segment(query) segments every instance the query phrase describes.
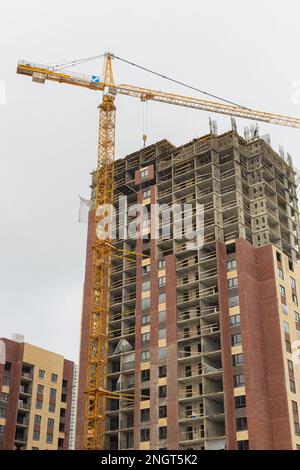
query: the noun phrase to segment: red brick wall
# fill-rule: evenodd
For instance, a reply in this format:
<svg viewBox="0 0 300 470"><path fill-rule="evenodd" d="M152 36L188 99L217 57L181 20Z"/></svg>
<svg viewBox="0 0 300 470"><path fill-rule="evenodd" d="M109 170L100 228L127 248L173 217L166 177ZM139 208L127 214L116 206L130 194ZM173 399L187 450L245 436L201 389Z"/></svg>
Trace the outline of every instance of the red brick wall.
<svg viewBox="0 0 300 470"><path fill-rule="evenodd" d="M74 362L65 359L64 362L63 379L67 380L68 381L67 388L67 404L65 420L65 434L64 445L63 447L66 451L69 447L70 425L71 411L73 385Z"/></svg>

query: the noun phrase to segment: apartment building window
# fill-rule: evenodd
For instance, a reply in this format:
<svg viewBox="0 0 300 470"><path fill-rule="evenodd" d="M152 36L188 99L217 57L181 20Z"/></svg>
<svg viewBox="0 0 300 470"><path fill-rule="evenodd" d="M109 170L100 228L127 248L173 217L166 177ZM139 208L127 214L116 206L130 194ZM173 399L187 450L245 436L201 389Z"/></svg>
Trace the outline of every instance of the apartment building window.
<svg viewBox="0 0 300 470"><path fill-rule="evenodd" d="M244 362L243 354L241 353L237 354L236 354L232 356L232 358L233 366L238 366L243 364Z"/></svg>
<svg viewBox="0 0 300 470"><path fill-rule="evenodd" d="M7 375L3 375L3 385L9 386L10 384L10 377Z"/></svg>
<svg viewBox="0 0 300 470"><path fill-rule="evenodd" d="M150 332L148 332L141 335L141 342L144 343L150 341Z"/></svg>
<svg viewBox="0 0 300 470"><path fill-rule="evenodd" d="M239 431L247 430L247 417L243 417L239 418L236 418L236 430Z"/></svg>
<svg viewBox="0 0 300 470"><path fill-rule="evenodd" d="M277 261L281 263L282 261L281 254L278 252L276 252L276 257Z"/></svg>
<svg viewBox="0 0 300 470"><path fill-rule="evenodd" d="M279 279L280 277L283 281L284 279L284 274L282 268L278 266L278 268L277 268Z"/></svg>
<svg viewBox="0 0 300 470"><path fill-rule="evenodd" d="M298 436L300 436L300 427L299 422L294 422L295 435L296 434Z"/></svg>
<svg viewBox="0 0 300 470"><path fill-rule="evenodd" d="M5 430L5 425L0 425L0 434L4 434Z"/></svg>
<svg viewBox="0 0 300 470"><path fill-rule="evenodd" d="M56 397L57 390L53 388L50 388L50 397Z"/></svg>
<svg viewBox="0 0 300 470"><path fill-rule="evenodd" d="M150 379L150 369L146 369L141 371L141 380L142 382L149 381Z"/></svg>
<svg viewBox="0 0 300 470"><path fill-rule="evenodd" d="M148 167L144 168L140 170L140 175L142 179L147 177L148 175Z"/></svg>
<svg viewBox="0 0 300 470"><path fill-rule="evenodd" d="M11 372L11 364L12 366L11 362L6 361L4 366L4 370L9 372L10 370Z"/></svg>
<svg viewBox="0 0 300 470"><path fill-rule="evenodd" d="M48 418L48 422L47 424L48 428L52 428L50 429L54 428L54 422L55 422L53 418Z"/></svg>
<svg viewBox="0 0 300 470"><path fill-rule="evenodd" d="M289 340L285 340L286 350L289 354L290 353L292 352L291 347L291 342Z"/></svg>
<svg viewBox="0 0 300 470"><path fill-rule="evenodd" d="M240 324L240 314L235 314L237 315L232 315L229 317L230 325L233 326Z"/></svg>
<svg viewBox="0 0 300 470"><path fill-rule="evenodd" d="M281 285L279 286L280 288L280 293L281 297L286 297L286 294L285 287Z"/></svg>
<svg viewBox="0 0 300 470"><path fill-rule="evenodd" d="M150 420L150 409L148 408L146 409L142 409L141 412L141 422L146 422Z"/></svg>
<svg viewBox="0 0 300 470"><path fill-rule="evenodd" d="M43 401L39 399L37 399L36 402L36 409L42 409L43 403Z"/></svg>
<svg viewBox="0 0 300 470"><path fill-rule="evenodd" d="M183 376L188 377L192 376L192 366L190 365L186 365L184 370L185 374L185 375Z"/></svg>
<svg viewBox="0 0 300 470"><path fill-rule="evenodd" d="M163 310L159 312L158 317L158 321L160 322L164 322L166 319L166 310Z"/></svg>
<svg viewBox="0 0 300 470"><path fill-rule="evenodd" d="M168 438L167 437L167 427L165 426L163 427L159 427L159 438L160 440Z"/></svg>
<svg viewBox="0 0 300 470"><path fill-rule="evenodd" d="M235 278L228 279L228 288L234 288L238 286L238 279L237 277Z"/></svg>
<svg viewBox="0 0 300 470"><path fill-rule="evenodd" d="M43 394L44 389L44 385L38 384L37 387L37 393L39 394Z"/></svg>
<svg viewBox="0 0 300 470"><path fill-rule="evenodd" d="M292 361L288 359L287 362L288 366L288 370L291 372L294 372L293 362Z"/></svg>
<svg viewBox="0 0 300 470"><path fill-rule="evenodd" d="M300 323L300 316L298 312L294 311L294 317L296 322L299 323Z"/></svg>
<svg viewBox="0 0 300 470"><path fill-rule="evenodd" d="M55 403L49 403L48 411L51 412L53 412L54 414L55 410L55 405L56 407Z"/></svg>
<svg viewBox="0 0 300 470"><path fill-rule="evenodd" d="M292 294L292 299L294 304L298 306L298 300L297 296L298 295Z"/></svg>
<svg viewBox="0 0 300 470"><path fill-rule="evenodd" d="M236 270L237 266L236 259L232 259L232 260L227 261L227 270L228 272Z"/></svg>
<svg viewBox="0 0 300 470"><path fill-rule="evenodd" d="M33 440L37 441L40 440L40 432L38 431L33 431Z"/></svg>
<svg viewBox="0 0 300 470"><path fill-rule="evenodd" d="M47 433L46 438L46 443L51 444L53 443L53 434Z"/></svg>
<svg viewBox="0 0 300 470"><path fill-rule="evenodd" d="M158 358L159 360L164 359L166 358L167 354L167 348L165 347L160 347L158 350Z"/></svg>
<svg viewBox="0 0 300 470"><path fill-rule="evenodd" d="M298 405L296 401L292 401L291 404L292 402L292 408L293 416L298 416Z"/></svg>
<svg viewBox="0 0 300 470"><path fill-rule="evenodd" d="M296 289L296 282L294 278L292 277L290 277L291 287L294 289Z"/></svg>
<svg viewBox="0 0 300 470"><path fill-rule="evenodd" d="M140 440L141 442L145 442L149 441L150 437L150 430L148 429L141 429L140 434Z"/></svg>
<svg viewBox="0 0 300 470"><path fill-rule="evenodd" d="M151 304L150 303L150 297L142 299L141 306L142 310L144 310L149 309Z"/></svg>
<svg viewBox="0 0 300 470"><path fill-rule="evenodd" d="M235 399L235 408L237 409L246 407L246 396L244 395L240 395L242 396L236 396Z"/></svg>
<svg viewBox="0 0 300 470"><path fill-rule="evenodd" d="M143 292L151 290L150 289L150 281L144 281L142 284L142 290Z"/></svg>
<svg viewBox="0 0 300 470"><path fill-rule="evenodd" d="M289 323L285 321L283 323L284 331L286 334L290 334L290 330Z"/></svg>
<svg viewBox="0 0 300 470"><path fill-rule="evenodd" d="M40 415L35 415L34 419L34 423L37 424L39 424L40 425L42 420L42 416Z"/></svg>
<svg viewBox="0 0 300 470"><path fill-rule="evenodd" d="M159 328L158 333L158 339L165 339L166 337L166 328Z"/></svg>
<svg viewBox="0 0 300 470"><path fill-rule="evenodd" d="M150 396L150 389L148 388L146 389L142 389L141 392L141 397L142 395L141 400L144 401L149 400Z"/></svg>
<svg viewBox="0 0 300 470"><path fill-rule="evenodd" d="M165 267L165 260L159 260L158 265L158 269L164 269Z"/></svg>
<svg viewBox="0 0 300 470"><path fill-rule="evenodd" d="M142 274L144 275L150 273L151 269L151 265L149 263L148 265L142 266Z"/></svg>
<svg viewBox="0 0 300 470"><path fill-rule="evenodd" d="M141 354L141 359L143 362L151 360L150 359L150 350L145 350L147 351L142 351Z"/></svg>
<svg viewBox="0 0 300 470"><path fill-rule="evenodd" d="M239 296L231 296L233 297L229 297L229 308L231 308L235 307L239 305Z"/></svg>
<svg viewBox="0 0 300 470"><path fill-rule="evenodd" d="M2 408L1 406L0 411L0 418L6 418L7 411L6 408Z"/></svg>
<svg viewBox="0 0 300 470"><path fill-rule="evenodd" d="M186 385L185 390L185 397L188 398L193 396L193 386L191 385Z"/></svg>
<svg viewBox="0 0 300 470"><path fill-rule="evenodd" d="M4 402L5 403L9 402L8 401L9 394L4 392L1 392L0 395L0 401Z"/></svg>
<svg viewBox="0 0 300 470"><path fill-rule="evenodd" d="M147 315L143 315L141 318L142 325L145 325L150 323L150 316L148 313Z"/></svg>
<svg viewBox="0 0 300 470"><path fill-rule="evenodd" d="M143 200L150 198L151 194L151 190L149 189L144 191L143 190L142 196Z"/></svg>
<svg viewBox="0 0 300 470"><path fill-rule="evenodd" d="M161 304L166 303L166 294L164 293L160 294L159 293L158 299L158 303Z"/></svg>
<svg viewBox="0 0 300 470"><path fill-rule="evenodd" d="M163 386L159 386L159 398L165 398L167 395L167 386L165 385L161 385Z"/></svg>
<svg viewBox="0 0 300 470"><path fill-rule="evenodd" d="M242 440L237 442L238 446L238 450L249 450L249 441L247 440Z"/></svg>
<svg viewBox="0 0 300 470"><path fill-rule="evenodd" d="M231 336L231 342L232 346L236 346L241 344L242 342L242 338L241 333L237 333L232 335Z"/></svg>
<svg viewBox="0 0 300 470"><path fill-rule="evenodd" d="M158 372L159 378L163 378L167 376L167 368L164 364L164 366L159 366Z"/></svg>
<svg viewBox="0 0 300 470"><path fill-rule="evenodd" d="M45 370L39 369L38 376L40 379L44 379L45 377Z"/></svg>
<svg viewBox="0 0 300 470"><path fill-rule="evenodd" d="M290 386L290 390L292 393L296 393L296 388L295 381L291 379L289 380Z"/></svg>
<svg viewBox="0 0 300 470"><path fill-rule="evenodd" d="M282 313L286 315L288 315L288 308L286 304L282 303L281 305Z"/></svg>
<svg viewBox="0 0 300 470"><path fill-rule="evenodd" d="M166 284L166 277L164 276L162 276L158 278L158 283L159 287L164 287Z"/></svg>
<svg viewBox="0 0 300 470"><path fill-rule="evenodd" d="M57 383L58 377L58 375L54 373L52 373L51 376L51 382L53 383Z"/></svg>
<svg viewBox="0 0 300 470"><path fill-rule="evenodd" d="M234 387L240 387L245 385L245 383L244 374L236 374L238 375L234 375L233 378Z"/></svg>
<svg viewBox="0 0 300 470"><path fill-rule="evenodd" d="M159 406L159 418L166 418L167 416L167 406L163 405L165 406Z"/></svg>

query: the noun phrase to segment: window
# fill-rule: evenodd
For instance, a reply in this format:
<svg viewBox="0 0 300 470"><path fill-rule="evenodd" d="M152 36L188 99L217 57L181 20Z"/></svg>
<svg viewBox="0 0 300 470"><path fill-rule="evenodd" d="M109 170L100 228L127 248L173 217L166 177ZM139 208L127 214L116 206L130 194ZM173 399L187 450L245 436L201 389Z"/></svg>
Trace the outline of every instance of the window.
<svg viewBox="0 0 300 470"><path fill-rule="evenodd" d="M162 276L158 278L158 283L159 287L162 287L166 285L166 277L164 276Z"/></svg>
<svg viewBox="0 0 300 470"><path fill-rule="evenodd" d="M57 383L58 375L53 373L51 375L51 382L53 383Z"/></svg>
<svg viewBox="0 0 300 470"><path fill-rule="evenodd" d="M234 375L233 378L234 387L238 387L243 386L245 385L244 374L236 374L238 375Z"/></svg>
<svg viewBox="0 0 300 470"><path fill-rule="evenodd" d="M159 260L158 265L158 269L164 269L165 267L165 260Z"/></svg>
<svg viewBox="0 0 300 470"><path fill-rule="evenodd" d="M141 398L142 401L149 400L150 394L150 389L148 388L146 389L142 389L141 392L142 397Z"/></svg>
<svg viewBox="0 0 300 470"><path fill-rule="evenodd" d="M50 396L52 397L56 397L57 390L53 388L50 388Z"/></svg>
<svg viewBox="0 0 300 470"><path fill-rule="evenodd" d="M294 371L293 362L291 360L287 360L288 368L289 371L292 372Z"/></svg>
<svg viewBox="0 0 300 470"><path fill-rule="evenodd" d="M240 314L235 314L237 315L232 315L229 317L230 325L232 326L240 324Z"/></svg>
<svg viewBox="0 0 300 470"><path fill-rule="evenodd" d="M292 299L294 304L297 305L298 305L298 301L297 296L298 295L292 294Z"/></svg>
<svg viewBox="0 0 300 470"><path fill-rule="evenodd" d="M289 380L290 386L290 390L292 393L296 393L296 388L295 381L291 379Z"/></svg>
<svg viewBox="0 0 300 470"><path fill-rule="evenodd" d="M167 311L163 310L159 312L159 316L158 321L160 322L164 322L166 319L166 312Z"/></svg>
<svg viewBox="0 0 300 470"><path fill-rule="evenodd" d="M151 269L151 265L149 263L148 265L142 266L142 274L144 275L150 273Z"/></svg>
<svg viewBox="0 0 300 470"><path fill-rule="evenodd" d="M12 366L11 362L5 362L4 370L9 371L11 370L11 364Z"/></svg>
<svg viewBox="0 0 300 470"><path fill-rule="evenodd" d="M147 315L143 315L141 318L142 325L145 325L150 323L150 316L148 313Z"/></svg>
<svg viewBox="0 0 300 470"><path fill-rule="evenodd" d="M286 295L285 286L284 288L281 284L279 287L280 287L280 293L281 297L285 297Z"/></svg>
<svg viewBox="0 0 300 470"><path fill-rule="evenodd" d="M47 433L46 438L46 443L51 444L53 443L53 434Z"/></svg>
<svg viewBox="0 0 300 470"><path fill-rule="evenodd" d="M165 398L167 395L167 386L165 385L161 385L163 386L159 386L159 398Z"/></svg>
<svg viewBox="0 0 300 470"><path fill-rule="evenodd" d="M246 407L246 396L244 395L240 395L242 396L236 396L235 399L235 408L237 409Z"/></svg>
<svg viewBox="0 0 300 470"><path fill-rule="evenodd" d="M43 403L43 401L38 399L36 401L36 409L42 409Z"/></svg>
<svg viewBox="0 0 300 470"><path fill-rule="evenodd" d="M144 361L149 361L150 359L150 350L145 350L147 351L142 351L141 354L141 360Z"/></svg>
<svg viewBox="0 0 300 470"><path fill-rule="evenodd" d="M229 297L229 308L231 308L235 307L239 305L239 296L231 296L233 297Z"/></svg>
<svg viewBox="0 0 300 470"><path fill-rule="evenodd" d="M144 298L146 299L142 299L141 307L143 311L144 310L151 308L150 307L150 298Z"/></svg>
<svg viewBox="0 0 300 470"><path fill-rule="evenodd" d="M39 415L35 415L34 419L34 423L37 424L41 424L42 417Z"/></svg>
<svg viewBox="0 0 300 470"><path fill-rule="evenodd" d="M159 366L158 372L159 378L162 378L167 376L167 367L165 366Z"/></svg>
<svg viewBox="0 0 300 470"><path fill-rule="evenodd" d="M143 190L142 196L143 200L150 198L151 194L151 190L149 189L144 191Z"/></svg>
<svg viewBox="0 0 300 470"><path fill-rule="evenodd" d="M144 343L150 341L150 332L148 332L141 335L141 342Z"/></svg>
<svg viewBox="0 0 300 470"><path fill-rule="evenodd" d="M141 371L141 380L142 382L150 380L150 369L146 369Z"/></svg>
<svg viewBox="0 0 300 470"><path fill-rule="evenodd" d="M167 416L167 406L159 406L159 418L166 418Z"/></svg>
<svg viewBox="0 0 300 470"><path fill-rule="evenodd" d="M299 313L295 311L294 313L295 321L298 323L300 323L300 317Z"/></svg>
<svg viewBox="0 0 300 470"><path fill-rule="evenodd" d="M165 347L160 347L158 350L158 358L160 359L164 359L166 357L167 353L167 348Z"/></svg>
<svg viewBox="0 0 300 470"><path fill-rule="evenodd" d="M186 365L184 369L185 373L186 374L183 376L188 377L192 376L192 366L190 365Z"/></svg>
<svg viewBox="0 0 300 470"><path fill-rule="evenodd" d="M185 413L184 417L191 417L192 415L192 405L187 405L185 408Z"/></svg>
<svg viewBox="0 0 300 470"><path fill-rule="evenodd" d="M292 408L293 414L294 416L298 416L298 406L297 402L293 401L291 402L292 404Z"/></svg>
<svg viewBox="0 0 300 470"><path fill-rule="evenodd" d="M61 395L61 401L64 403L68 402L67 401L67 395L63 393ZM125 364L124 365L125 367Z"/></svg>
<svg viewBox="0 0 300 470"><path fill-rule="evenodd" d="M238 450L249 450L249 441L247 440L242 440L237 442L238 446Z"/></svg>
<svg viewBox="0 0 300 470"><path fill-rule="evenodd" d="M242 338L241 333L239 333L231 335L231 340L232 346L236 346L241 344L242 342Z"/></svg>
<svg viewBox="0 0 300 470"><path fill-rule="evenodd" d="M159 328L158 333L158 339L165 339L166 337L166 328Z"/></svg>
<svg viewBox="0 0 300 470"><path fill-rule="evenodd" d="M185 397L188 398L192 397L193 395L193 386L191 385L186 385L185 390Z"/></svg>
<svg viewBox="0 0 300 470"><path fill-rule="evenodd" d="M147 177L148 175L148 167L144 168L140 170L140 175L142 179Z"/></svg>
<svg viewBox="0 0 300 470"><path fill-rule="evenodd" d="M281 305L282 313L286 315L288 315L288 308L286 304L282 303Z"/></svg>
<svg viewBox="0 0 300 470"><path fill-rule="evenodd" d="M0 399L1 401L6 403L8 402L8 398L9 394L4 392L1 392L0 395Z"/></svg>
<svg viewBox="0 0 300 470"><path fill-rule="evenodd" d="M145 422L150 420L150 409L148 408L146 409L142 409L141 412L141 422Z"/></svg>
<svg viewBox="0 0 300 470"><path fill-rule="evenodd" d="M284 279L284 274L282 268L278 266L278 268L277 268L279 279L280 277L283 281Z"/></svg>
<svg viewBox="0 0 300 470"><path fill-rule="evenodd" d="M158 302L159 304L166 303L166 294L164 293L160 294L159 294L158 298Z"/></svg>
<svg viewBox="0 0 300 470"><path fill-rule="evenodd" d="M283 323L284 332L287 334L291 334L290 333L289 323L285 321Z"/></svg>
<svg viewBox="0 0 300 470"><path fill-rule="evenodd" d="M240 418L236 418L236 430L238 431L242 431L247 429L247 419L246 417L242 417Z"/></svg>
<svg viewBox="0 0 300 470"><path fill-rule="evenodd" d="M44 389L44 385L38 384L37 387L37 393L39 394L43 394Z"/></svg>
<svg viewBox="0 0 300 470"><path fill-rule="evenodd" d="M38 431L34 431L33 434L33 440L37 441L38 440L40 439L40 432Z"/></svg>
<svg viewBox="0 0 300 470"><path fill-rule="evenodd" d="M48 411L51 412L55 412L55 405L56 407L55 403L49 403Z"/></svg>
<svg viewBox="0 0 300 470"><path fill-rule="evenodd" d="M44 379L45 377L45 370L39 369L38 377L41 379Z"/></svg>
<svg viewBox="0 0 300 470"><path fill-rule="evenodd" d="M228 288L234 288L238 286L238 278L230 278L232 279L228 279Z"/></svg>
<svg viewBox="0 0 300 470"><path fill-rule="evenodd" d="M165 426L163 427L159 427L159 438L160 440L168 438L167 437L167 427Z"/></svg>
<svg viewBox="0 0 300 470"><path fill-rule="evenodd" d="M299 422L294 422L295 435L296 434L298 436L300 436L300 427Z"/></svg>
<svg viewBox="0 0 300 470"><path fill-rule="evenodd" d="M236 354L232 356L233 367L234 366L242 365L244 361L243 356L243 355L241 352L240 354Z"/></svg>
<svg viewBox="0 0 300 470"><path fill-rule="evenodd" d="M10 377L7 375L3 375L3 385L9 386L10 384Z"/></svg>
<svg viewBox="0 0 300 470"><path fill-rule="evenodd" d="M296 283L295 279L291 277L290 279L291 283L291 287L294 289L296 289Z"/></svg>
<svg viewBox="0 0 300 470"><path fill-rule="evenodd" d="M140 441L143 442L149 441L150 435L150 430L148 429L141 429L140 436Z"/></svg>
<svg viewBox="0 0 300 470"><path fill-rule="evenodd" d="M143 292L151 290L150 289L150 281L144 281L142 284L142 290Z"/></svg>
<svg viewBox="0 0 300 470"><path fill-rule="evenodd" d="M7 415L6 411L6 408L0 408L0 418L6 418L6 413Z"/></svg>
<svg viewBox="0 0 300 470"><path fill-rule="evenodd" d="M281 254L278 252L276 252L276 257L277 261L281 263L282 259L281 258Z"/></svg>
<svg viewBox="0 0 300 470"><path fill-rule="evenodd" d="M289 340L285 340L286 347L286 351L290 353L292 352L291 347L291 342Z"/></svg>
<svg viewBox="0 0 300 470"><path fill-rule="evenodd" d="M226 253L227 255L232 254L236 252L236 248L235 243L231 243L231 244L226 245Z"/></svg>
<svg viewBox="0 0 300 470"><path fill-rule="evenodd" d="M52 418L48 418L48 422L47 425L48 423L48 428L54 428L54 419Z"/></svg>
<svg viewBox="0 0 300 470"><path fill-rule="evenodd" d="M236 259L232 259L227 262L227 271L232 271L236 270L237 266Z"/></svg>
<svg viewBox="0 0 300 470"><path fill-rule="evenodd" d="M5 425L0 425L0 434L4 434L5 430Z"/></svg>

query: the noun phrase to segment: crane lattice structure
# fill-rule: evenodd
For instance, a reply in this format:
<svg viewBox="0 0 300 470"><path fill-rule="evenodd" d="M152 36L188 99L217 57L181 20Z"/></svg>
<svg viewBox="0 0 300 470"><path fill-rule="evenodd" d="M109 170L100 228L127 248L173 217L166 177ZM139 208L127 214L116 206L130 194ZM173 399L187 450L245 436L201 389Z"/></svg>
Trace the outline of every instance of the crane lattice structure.
<svg viewBox="0 0 300 470"><path fill-rule="evenodd" d="M110 294L111 261L114 253L114 249L110 235L110 222L106 227L106 237L99 237L97 230L98 223L106 216L99 208L113 205L114 199L115 122L116 114L115 98L117 94L125 95L145 101L154 101L206 111L296 128L300 128L300 119L296 118L249 109L224 100L220 102L191 97L124 84L115 84L113 75L112 64L113 55L107 51L104 56L104 71L103 80L97 75L90 76L75 73L56 67L28 62L23 60L18 62L17 73L30 76L34 82L43 83L47 80L86 88L104 93L99 109L99 131L96 188L95 223L90 314L86 398L85 415L84 444L86 450L99 450L105 448L105 439L106 407L107 399L115 399L133 401L133 395L111 392L107 391L107 378L109 323Z"/></svg>

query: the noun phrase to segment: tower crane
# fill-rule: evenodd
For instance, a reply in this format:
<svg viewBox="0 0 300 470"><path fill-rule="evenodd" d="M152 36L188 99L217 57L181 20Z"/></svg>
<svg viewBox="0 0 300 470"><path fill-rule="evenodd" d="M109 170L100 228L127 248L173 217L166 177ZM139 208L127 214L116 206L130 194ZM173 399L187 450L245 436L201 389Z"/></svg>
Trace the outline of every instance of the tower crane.
<svg viewBox="0 0 300 470"><path fill-rule="evenodd" d="M97 209L114 202L114 170L115 148L115 122L116 112L115 99L117 94L130 96L145 101L154 101L206 111L291 127L300 128L300 119L296 118L249 109L224 100L221 102L196 98L125 84L116 84L113 77L112 61L114 57L121 59L106 51L104 57L104 70L103 79L96 75L90 76L74 73L61 68L29 62L22 60L18 62L17 73L30 76L34 82L43 83L47 80L65 84L73 85L103 92L102 102L99 106L99 127L95 209L95 231L94 235L92 279L90 313L88 359L84 434L84 447L88 450L99 450L105 448L106 403L108 398L129 400L133 399L129 395L107 391L109 321L111 261L115 249L111 242L108 226L106 239L99 239L97 235L97 224L105 217Z"/></svg>

